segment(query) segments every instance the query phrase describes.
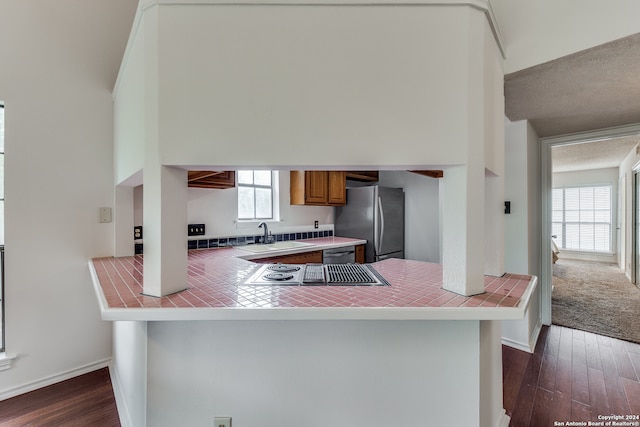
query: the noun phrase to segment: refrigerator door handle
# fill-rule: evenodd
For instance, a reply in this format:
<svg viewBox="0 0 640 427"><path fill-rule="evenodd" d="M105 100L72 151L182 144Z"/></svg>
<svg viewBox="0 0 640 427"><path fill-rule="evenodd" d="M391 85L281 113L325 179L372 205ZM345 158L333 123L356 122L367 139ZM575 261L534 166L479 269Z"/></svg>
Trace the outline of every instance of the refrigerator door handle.
<svg viewBox="0 0 640 427"><path fill-rule="evenodd" d="M378 197L378 206L380 221L379 239L378 239L376 251L379 255L381 252L383 239L384 237L384 215L381 197Z"/></svg>

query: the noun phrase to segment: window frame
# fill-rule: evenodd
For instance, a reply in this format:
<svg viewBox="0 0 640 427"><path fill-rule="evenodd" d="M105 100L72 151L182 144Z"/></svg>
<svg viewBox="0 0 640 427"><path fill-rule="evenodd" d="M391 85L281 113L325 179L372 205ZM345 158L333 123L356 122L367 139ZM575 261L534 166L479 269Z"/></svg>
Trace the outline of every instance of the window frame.
<svg viewBox="0 0 640 427"><path fill-rule="evenodd" d="M238 222L276 221L278 220L279 208L277 204L278 198L278 171L270 169L253 169L249 170L238 170L236 174L237 178L237 185L238 189L237 196L237 218ZM257 199L256 194L256 189L269 189L271 193L271 217L256 217L256 203ZM244 218L240 217L240 187L253 189L254 195L253 199L254 203L253 210L253 218ZM269 185L255 184L255 171L269 171L271 175L271 184ZM254 172L254 184L248 184L240 183L239 172L246 172L249 171Z"/></svg>
<svg viewBox="0 0 640 427"><path fill-rule="evenodd" d="M5 270L4 227L4 222L1 223L3 240L0 243L0 354L5 353L6 345L5 339L6 335L5 320ZM2 196L0 200L2 203L2 209L4 210L5 197L4 196L4 161L5 153L4 140L5 106L4 102L0 101L0 112L2 115L2 126L0 135L1 145L0 155L2 158L3 169L2 167L2 176L0 176L0 185L2 185ZM2 218L4 218L4 211L3 213Z"/></svg>
<svg viewBox="0 0 640 427"><path fill-rule="evenodd" d="M557 237L554 239L559 249L566 251L573 252L610 255L614 253L613 242L614 201L613 196L614 186L610 183L603 184L569 185L552 188L551 207L551 224L552 234ZM567 220L567 190L593 189L595 191L602 188L608 189L609 204L607 209L609 218L608 222L600 221L596 220L596 212L605 210L596 207L595 198L592 209L581 209L579 199L577 212L579 216L583 212L591 212L593 217L593 221L573 220ZM592 239L593 249L584 249L581 241L583 238L581 231L578 231L578 248L574 247L566 248L567 240L567 225L584 225L594 226L594 231ZM596 249L597 243L597 235L595 228L598 225L604 225L608 226L608 238L607 240L608 250ZM562 209L555 209L555 191L562 190ZM556 222L553 217L555 212L562 212L562 219ZM558 236L554 231L556 225L560 225L562 235ZM574 208L568 211L576 211Z"/></svg>

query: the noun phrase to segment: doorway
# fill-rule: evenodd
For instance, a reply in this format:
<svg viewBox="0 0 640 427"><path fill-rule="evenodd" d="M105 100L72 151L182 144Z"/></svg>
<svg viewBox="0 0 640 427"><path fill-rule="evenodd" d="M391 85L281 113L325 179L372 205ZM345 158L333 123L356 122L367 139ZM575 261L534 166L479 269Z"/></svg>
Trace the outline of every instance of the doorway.
<svg viewBox="0 0 640 427"><path fill-rule="evenodd" d="M637 327L632 314L640 303L640 291L631 283L636 274L620 268L617 258L621 256L622 265L632 264L640 266L638 237L640 228L640 174L633 166L640 163L636 148L640 140L636 135L624 137L579 141L552 146L552 198L551 207L552 233L557 236L554 240L560 249L559 258L552 266L551 319L552 324L640 343L640 323ZM633 256L625 259L618 236L629 235L629 239L634 241ZM636 203L625 208L623 202L628 191ZM626 208L634 222L621 221ZM627 189L626 174L630 177Z"/></svg>
<svg viewBox="0 0 640 427"><path fill-rule="evenodd" d="M634 168L633 179L633 227L632 248L632 260L633 258L632 271L633 283L640 288L640 167L638 166Z"/></svg>
<svg viewBox="0 0 640 427"><path fill-rule="evenodd" d="M552 148L567 145L610 140L615 138L636 137L640 136L640 124L604 129L597 131L554 137L540 138L541 156L542 222L541 226L542 240L542 250L541 257L542 261L540 283L541 289L542 315L543 323L548 325L552 324L552 291L553 281L552 277L553 271L551 237L553 233L552 222L552 190L553 186L552 177ZM631 224L623 224L623 233L631 234L630 229ZM627 249L632 249L630 240L635 240L629 238L625 245ZM637 234L635 230L632 234L640 236L640 230Z"/></svg>

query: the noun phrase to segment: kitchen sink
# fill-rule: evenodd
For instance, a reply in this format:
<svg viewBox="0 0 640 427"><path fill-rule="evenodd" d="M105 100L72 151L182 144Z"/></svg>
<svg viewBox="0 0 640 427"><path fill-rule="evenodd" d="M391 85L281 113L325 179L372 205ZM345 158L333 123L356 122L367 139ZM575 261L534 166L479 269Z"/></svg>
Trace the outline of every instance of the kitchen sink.
<svg viewBox="0 0 640 427"><path fill-rule="evenodd" d="M294 241L282 241L269 244L256 244L236 247L239 249L250 252L257 253L273 251L290 249L308 246L313 246L309 243L298 242Z"/></svg>

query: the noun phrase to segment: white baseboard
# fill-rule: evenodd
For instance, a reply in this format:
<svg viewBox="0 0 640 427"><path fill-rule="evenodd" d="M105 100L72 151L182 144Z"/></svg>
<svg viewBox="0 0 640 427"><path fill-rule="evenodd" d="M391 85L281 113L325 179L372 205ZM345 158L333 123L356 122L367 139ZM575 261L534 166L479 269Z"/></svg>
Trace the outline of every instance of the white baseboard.
<svg viewBox="0 0 640 427"><path fill-rule="evenodd" d="M529 344L524 342L518 341L503 337L502 340L502 344L516 349L519 350L527 352L532 353L531 349Z"/></svg>
<svg viewBox="0 0 640 427"><path fill-rule="evenodd" d="M527 343L502 337L502 344L525 352L532 353L535 351L535 347L541 331L542 325L542 321L540 318L529 337L529 342Z"/></svg>
<svg viewBox="0 0 640 427"><path fill-rule="evenodd" d="M124 397L124 392L121 381L116 371L110 363L109 368L114 395L115 398L121 425L123 427L133 427L129 410Z"/></svg>
<svg viewBox="0 0 640 427"><path fill-rule="evenodd" d="M50 376L45 378L8 389L0 391L0 401L4 400L32 391L70 379L108 366L111 359L109 358L91 363L71 370Z"/></svg>
<svg viewBox="0 0 640 427"><path fill-rule="evenodd" d="M503 408L503 411L496 425L496 427L509 427L510 421L510 417L507 415L505 410Z"/></svg>
<svg viewBox="0 0 640 427"><path fill-rule="evenodd" d="M543 319L539 318L537 323L533 330L529 340L529 344L531 351L529 352L533 353L535 350L536 345L543 325L541 320Z"/></svg>

